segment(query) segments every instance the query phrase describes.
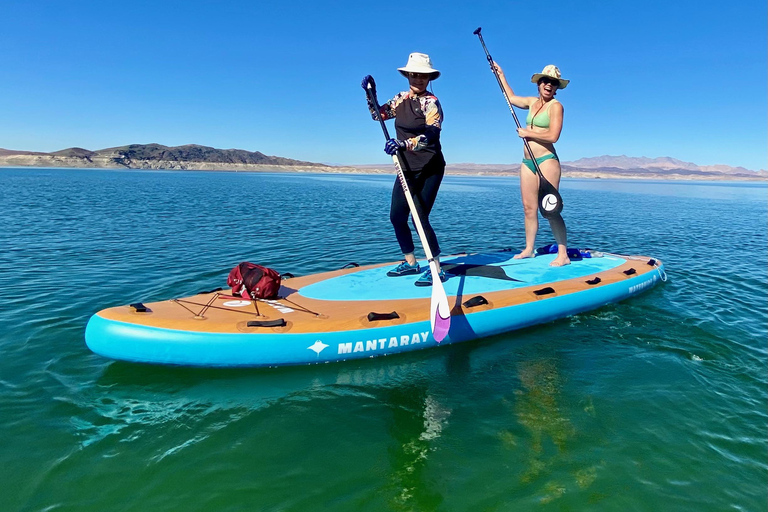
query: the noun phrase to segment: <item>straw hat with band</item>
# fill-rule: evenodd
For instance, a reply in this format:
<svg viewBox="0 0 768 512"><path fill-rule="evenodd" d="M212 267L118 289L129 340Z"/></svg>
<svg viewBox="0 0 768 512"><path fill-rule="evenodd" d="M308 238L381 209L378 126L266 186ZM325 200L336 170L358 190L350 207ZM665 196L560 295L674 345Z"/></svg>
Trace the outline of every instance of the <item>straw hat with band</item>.
<svg viewBox="0 0 768 512"><path fill-rule="evenodd" d="M430 58L427 54L421 53L411 53L409 56L408 61L405 67L398 68L401 74L407 78L409 73L421 73L430 75L430 80L435 80L440 76L440 72L432 67L432 63Z"/></svg>
<svg viewBox="0 0 768 512"><path fill-rule="evenodd" d="M532 76L531 81L533 83L537 83L542 78L548 78L556 80L559 82L558 89L565 89L570 81L561 78L561 74L559 69L554 65L547 65L541 73L537 73Z"/></svg>

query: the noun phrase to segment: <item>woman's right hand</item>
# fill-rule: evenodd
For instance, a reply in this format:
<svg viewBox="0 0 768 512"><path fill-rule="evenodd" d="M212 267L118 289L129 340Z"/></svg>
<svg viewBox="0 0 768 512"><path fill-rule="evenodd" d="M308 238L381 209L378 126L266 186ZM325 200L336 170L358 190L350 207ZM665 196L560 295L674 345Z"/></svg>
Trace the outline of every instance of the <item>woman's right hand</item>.
<svg viewBox="0 0 768 512"><path fill-rule="evenodd" d="M491 66L491 70L497 73L501 76L505 75L504 74L502 68L494 61L492 61Z"/></svg>
<svg viewBox="0 0 768 512"><path fill-rule="evenodd" d="M376 85L374 80L372 76L370 75L366 75L363 79L361 83L362 88L367 91L370 88L375 95L376 91Z"/></svg>

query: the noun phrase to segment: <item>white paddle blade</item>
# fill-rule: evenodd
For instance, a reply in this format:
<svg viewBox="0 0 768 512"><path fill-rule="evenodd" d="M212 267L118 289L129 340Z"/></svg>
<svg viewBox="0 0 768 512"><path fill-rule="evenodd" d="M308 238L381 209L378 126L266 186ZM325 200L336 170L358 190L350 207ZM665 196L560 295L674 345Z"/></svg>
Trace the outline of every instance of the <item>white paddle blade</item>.
<svg viewBox="0 0 768 512"><path fill-rule="evenodd" d="M451 312L446 293L445 291L437 269L437 265L434 261L429 263L433 279L430 312L431 329L435 340L438 344L446 337L450 329Z"/></svg>

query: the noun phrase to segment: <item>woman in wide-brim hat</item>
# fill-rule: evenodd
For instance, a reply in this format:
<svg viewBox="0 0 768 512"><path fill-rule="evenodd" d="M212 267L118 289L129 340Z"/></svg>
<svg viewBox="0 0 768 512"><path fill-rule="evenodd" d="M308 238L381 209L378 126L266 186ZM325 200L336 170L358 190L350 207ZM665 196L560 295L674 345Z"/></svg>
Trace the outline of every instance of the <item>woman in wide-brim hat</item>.
<svg viewBox="0 0 768 512"><path fill-rule="evenodd" d="M555 97L557 90L566 88L570 80L562 79L560 71L555 65L548 65L541 72L532 75L531 82L537 84L538 96L530 97L516 96L509 85L500 66L494 62L493 65L511 103L515 106L529 111L526 120L526 126L518 129L518 136L528 140L532 154L525 148L520 173L521 194L525 217L525 248L515 258L535 257L535 240L538 229L538 194L539 180L534 159L544 177L558 190L561 176L561 167L554 145L558 141L562 131L564 110L562 105ZM567 253L567 235L564 221L559 214L548 219L558 246L558 256L551 262L551 266L562 266L570 263Z"/></svg>
<svg viewBox="0 0 768 512"><path fill-rule="evenodd" d="M380 107L379 113L384 120L395 118L396 138L388 140L384 151L391 156L400 151L405 160L404 172L407 177L431 252L439 266L440 249L437 238L429 220L429 215L435 202L445 169L445 164L440 141L443 113L439 101L426 87L441 74L433 67L430 57L422 53L410 53L406 66L397 69L408 81L409 89L401 92ZM405 261L387 273L389 277L396 277L421 274L422 270L414 255L414 244L409 222L410 210L401 185L396 178L392 192L390 219ZM432 284L432 272L428 269L414 284L427 287ZM362 87L367 90L371 86L375 92L375 83L370 75L363 78ZM373 106L369 101L369 108L374 120L378 120ZM439 270L441 282L446 280L445 272Z"/></svg>

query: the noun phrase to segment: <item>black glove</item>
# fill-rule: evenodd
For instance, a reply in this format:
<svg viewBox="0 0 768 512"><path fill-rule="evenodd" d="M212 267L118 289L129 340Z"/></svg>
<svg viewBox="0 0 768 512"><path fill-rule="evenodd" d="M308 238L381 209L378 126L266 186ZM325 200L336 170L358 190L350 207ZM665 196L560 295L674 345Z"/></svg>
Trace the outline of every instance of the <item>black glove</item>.
<svg viewBox="0 0 768 512"><path fill-rule="evenodd" d="M408 148L404 141L396 139L389 139L386 144L384 150L387 154L391 156L396 154L399 149L404 151Z"/></svg>
<svg viewBox="0 0 768 512"><path fill-rule="evenodd" d="M370 75L366 75L363 79L361 83L362 88L367 91L370 88L373 94L377 93L376 92L376 85L374 80L372 76Z"/></svg>

